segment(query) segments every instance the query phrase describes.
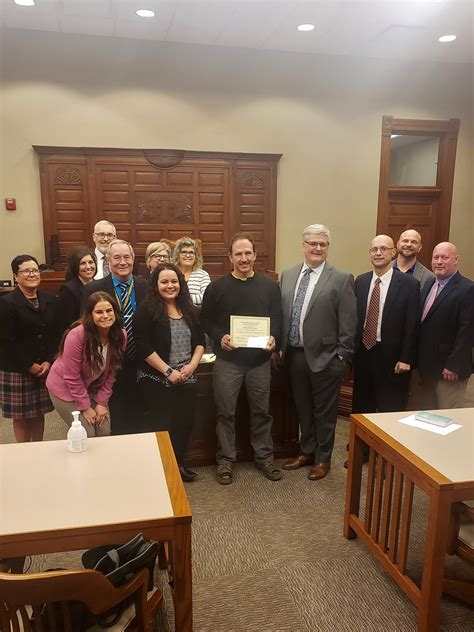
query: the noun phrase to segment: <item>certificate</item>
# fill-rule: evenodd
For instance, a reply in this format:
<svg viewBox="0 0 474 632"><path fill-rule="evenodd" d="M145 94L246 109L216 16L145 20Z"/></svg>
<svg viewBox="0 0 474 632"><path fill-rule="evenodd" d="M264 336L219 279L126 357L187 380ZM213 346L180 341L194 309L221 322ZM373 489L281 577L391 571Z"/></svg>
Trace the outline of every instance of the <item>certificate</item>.
<svg viewBox="0 0 474 632"><path fill-rule="evenodd" d="M270 331L270 317L262 317L240 316L230 315L230 335L232 344L237 347L254 348L265 348L269 345Z"/></svg>

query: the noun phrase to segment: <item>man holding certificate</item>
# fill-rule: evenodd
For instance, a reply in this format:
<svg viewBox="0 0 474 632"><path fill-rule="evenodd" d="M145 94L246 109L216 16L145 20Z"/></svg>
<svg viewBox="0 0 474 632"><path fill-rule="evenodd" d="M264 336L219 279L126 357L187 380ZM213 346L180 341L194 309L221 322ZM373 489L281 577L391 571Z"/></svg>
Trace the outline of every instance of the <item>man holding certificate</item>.
<svg viewBox="0 0 474 632"><path fill-rule="evenodd" d="M267 276L254 272L256 253L252 237L239 233L232 238L229 250L229 258L233 266L233 271L210 284L206 290L202 304L201 319L205 331L211 337L216 358L213 374L213 387L217 413L217 481L224 485L232 483L232 465L236 460L235 437L235 412L239 393L244 379L250 411L250 440L254 452L255 466L269 480L281 480L281 471L275 466L273 458L272 418L269 412L271 353L279 348L282 322L281 297L279 286Z"/></svg>

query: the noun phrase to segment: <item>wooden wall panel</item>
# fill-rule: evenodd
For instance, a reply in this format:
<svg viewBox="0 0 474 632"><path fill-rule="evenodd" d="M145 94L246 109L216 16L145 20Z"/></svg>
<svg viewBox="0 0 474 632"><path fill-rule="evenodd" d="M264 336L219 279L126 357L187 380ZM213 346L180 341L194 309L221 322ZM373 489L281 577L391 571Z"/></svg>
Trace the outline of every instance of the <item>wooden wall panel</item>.
<svg viewBox="0 0 474 632"><path fill-rule="evenodd" d="M100 219L107 219L116 226L118 236L131 242L139 261L143 258L148 243L164 238L175 240L186 235L201 239L206 270L214 277L224 274L231 268L226 254L231 235L239 231L250 233L256 243L259 269L275 269L276 212L276 178L279 155L176 151L172 150L143 150L84 148L34 147L40 157L40 169L47 262L59 270L64 267L66 256L71 247L80 243L91 243L93 225ZM51 242L59 247L51 249Z"/></svg>

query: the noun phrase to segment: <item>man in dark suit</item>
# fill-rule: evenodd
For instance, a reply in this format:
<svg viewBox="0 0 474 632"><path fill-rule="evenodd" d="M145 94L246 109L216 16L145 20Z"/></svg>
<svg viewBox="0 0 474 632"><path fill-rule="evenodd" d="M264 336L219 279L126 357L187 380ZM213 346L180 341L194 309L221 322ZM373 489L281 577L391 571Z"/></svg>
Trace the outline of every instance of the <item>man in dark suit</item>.
<svg viewBox="0 0 474 632"><path fill-rule="evenodd" d="M394 269L412 276L419 281L421 290L423 290L425 283L431 284L434 280L434 274L417 260L417 255L421 252L422 248L421 236L419 232L413 229L408 229L401 234L397 243L397 257L392 263Z"/></svg>
<svg viewBox="0 0 474 632"><path fill-rule="evenodd" d="M123 325L127 332L127 344L122 368L118 372L109 406L111 413L111 429L113 435L140 432L142 425L142 409L136 379L137 364L135 358L135 348L132 329L132 318L138 304L144 299L147 292L148 282L141 277L132 275L134 259L133 247L127 242L118 239L111 242L107 254L107 259L111 274L104 278L91 282L84 287L84 303L92 293L99 291L107 292L111 297L115 298L121 309Z"/></svg>
<svg viewBox="0 0 474 632"><path fill-rule="evenodd" d="M415 361L420 312L420 284L413 276L404 274L393 268L391 263L395 252L393 240L388 235L378 235L373 239L369 250L373 271L358 276L355 283L358 322L356 338L354 364L353 413L372 412L384 412L405 410L407 404L410 372Z"/></svg>
<svg viewBox="0 0 474 632"><path fill-rule="evenodd" d="M281 278L283 310L283 356L290 378L301 431L300 454L283 465L285 470L294 470L307 465L312 465L308 476L309 480L318 480L326 476L330 468L337 418L337 405L344 364L352 358L356 325L356 307L353 275L338 270L327 261L330 238L330 231L322 224L313 224L304 229L303 236L304 262L283 272Z"/></svg>
<svg viewBox="0 0 474 632"><path fill-rule="evenodd" d="M459 256L456 246L448 242L442 242L433 249L432 264L435 280L431 285L426 287L421 297L423 309L418 353L417 372L418 376L415 393L417 408L425 409L452 408L462 407L467 383L472 371L472 359L471 354L474 337L474 283L461 275L458 271Z"/></svg>

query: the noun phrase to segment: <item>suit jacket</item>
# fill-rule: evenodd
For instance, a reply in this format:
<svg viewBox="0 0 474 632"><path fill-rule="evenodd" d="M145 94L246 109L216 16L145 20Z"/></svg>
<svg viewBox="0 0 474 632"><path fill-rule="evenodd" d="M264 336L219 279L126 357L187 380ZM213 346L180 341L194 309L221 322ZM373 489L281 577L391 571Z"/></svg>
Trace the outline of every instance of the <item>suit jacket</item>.
<svg viewBox="0 0 474 632"><path fill-rule="evenodd" d="M77 277L69 280L60 287L58 297L58 318L60 330L64 331L76 320L80 317L83 297L84 284Z"/></svg>
<svg viewBox="0 0 474 632"><path fill-rule="evenodd" d="M39 310L35 309L18 287L6 296L0 298L0 369L16 372L26 372L35 363L52 362L58 348L59 336L57 321L57 299L53 295L39 290L37 294L39 301Z"/></svg>
<svg viewBox="0 0 474 632"><path fill-rule="evenodd" d="M110 274L107 277L93 281L84 286L82 307L81 312L83 311L86 299L93 293L99 291L107 292L112 298L116 299L112 277ZM142 302L146 295L149 285L149 281L139 276L133 275L136 302L137 306Z"/></svg>
<svg viewBox="0 0 474 632"><path fill-rule="evenodd" d="M354 339L356 328L356 301L354 291L354 280L351 274L340 271L326 261L324 268L313 290L304 319L303 328L304 351L307 362L313 372L318 372L326 368L334 356L338 355L347 360L351 359L354 349ZM297 281L302 268L302 263L282 272L280 283L282 293L283 315L283 326L282 349L284 353L287 346L294 295Z"/></svg>
<svg viewBox="0 0 474 632"><path fill-rule="evenodd" d="M468 379L472 371L471 354L474 337L474 283L457 272L438 295L421 326L418 354L418 368L421 374L441 379L443 369L446 368L458 374L460 379ZM424 287L421 298L423 305L433 284Z"/></svg>
<svg viewBox="0 0 474 632"><path fill-rule="evenodd" d="M63 353L56 359L51 368L46 381L47 388L56 397L64 401L75 401L78 410L84 411L91 407L91 395L97 403L106 407L112 393L112 388L115 381L115 371L110 369L111 354L107 353L104 370L97 379L93 380L90 366L84 356L84 327L80 324L68 333L65 340ZM123 329L124 343L126 342L126 333Z"/></svg>
<svg viewBox="0 0 474 632"><path fill-rule="evenodd" d="M415 278L419 281L421 290L422 292L426 283L427 283L431 286L435 278L434 273L427 268L422 264L416 260L413 276Z"/></svg>
<svg viewBox="0 0 474 632"><path fill-rule="evenodd" d="M409 364L413 367L415 361L420 318L420 289L419 282L414 277L400 272L394 269L384 304L381 323L381 341L380 346L382 361L380 369L385 373L392 375L395 365L399 361ZM362 338L367 308L368 295L373 272L371 271L358 276L355 282L355 288L357 300L357 318L356 355L362 348Z"/></svg>

